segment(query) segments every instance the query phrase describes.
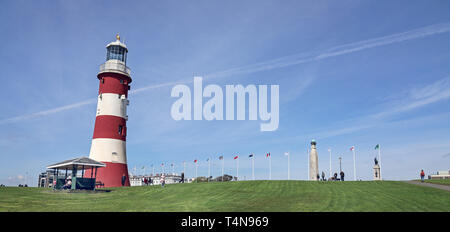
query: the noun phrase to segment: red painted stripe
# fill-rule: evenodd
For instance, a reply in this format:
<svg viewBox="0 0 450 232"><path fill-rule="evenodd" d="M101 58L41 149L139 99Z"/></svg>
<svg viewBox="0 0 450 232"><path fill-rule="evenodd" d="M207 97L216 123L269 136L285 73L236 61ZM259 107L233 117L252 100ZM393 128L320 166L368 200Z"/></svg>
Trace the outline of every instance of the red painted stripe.
<svg viewBox="0 0 450 232"><path fill-rule="evenodd" d="M106 164L106 167L98 168L96 181L100 181L105 185L102 187L121 187L122 185L122 176L125 175L126 179L124 185L122 186L130 186L127 164L117 163L105 162L99 161ZM85 172L84 177L86 177L90 178L91 174L91 169L86 169ZM95 174L95 167L94 170L93 177Z"/></svg>
<svg viewBox="0 0 450 232"><path fill-rule="evenodd" d="M128 91L129 85L131 82L131 78L125 75L114 73L102 73L98 75L98 79L100 80L99 89L99 94L102 93L113 93L122 95L125 94L127 98L128 96Z"/></svg>
<svg viewBox="0 0 450 232"><path fill-rule="evenodd" d="M123 118L115 116L109 115L100 115L96 117L95 125L93 138L104 138L119 139L125 141L126 141L126 120ZM122 126L122 131L119 135L119 125Z"/></svg>

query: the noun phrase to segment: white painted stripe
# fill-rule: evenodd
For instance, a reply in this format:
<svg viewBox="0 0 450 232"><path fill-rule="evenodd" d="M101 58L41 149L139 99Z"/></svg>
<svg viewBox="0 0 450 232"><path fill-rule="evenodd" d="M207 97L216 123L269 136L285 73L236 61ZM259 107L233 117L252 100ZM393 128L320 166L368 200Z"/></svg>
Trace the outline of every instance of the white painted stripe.
<svg viewBox="0 0 450 232"><path fill-rule="evenodd" d="M89 158L102 162L107 162L120 163L127 164L126 153L126 142L122 140L106 138L97 138L92 140L91 148Z"/></svg>
<svg viewBox="0 0 450 232"><path fill-rule="evenodd" d="M121 117L127 120L127 104L128 106L130 100L126 99L125 95L121 95L112 93L103 93L98 96L97 112L96 116L105 115L110 115L114 116Z"/></svg>

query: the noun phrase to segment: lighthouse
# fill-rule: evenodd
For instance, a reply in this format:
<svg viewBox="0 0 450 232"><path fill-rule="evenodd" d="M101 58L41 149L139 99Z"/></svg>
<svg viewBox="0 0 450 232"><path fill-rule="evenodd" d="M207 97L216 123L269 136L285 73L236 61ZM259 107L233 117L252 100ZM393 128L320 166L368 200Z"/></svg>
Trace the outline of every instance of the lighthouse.
<svg viewBox="0 0 450 232"><path fill-rule="evenodd" d="M106 164L107 167L99 168L97 172L97 180L103 183L104 187L109 187L130 186L128 174L126 151L126 142L127 130L126 123L128 119L127 112L127 106L129 105L128 92L132 80L130 74L130 70L126 65L128 49L124 43L120 41L120 36L116 35L116 41L109 43L106 47L107 51L106 62L100 65L100 70L97 76L99 83L98 99L95 123L93 137L89 157ZM87 171L85 175L91 175Z"/></svg>

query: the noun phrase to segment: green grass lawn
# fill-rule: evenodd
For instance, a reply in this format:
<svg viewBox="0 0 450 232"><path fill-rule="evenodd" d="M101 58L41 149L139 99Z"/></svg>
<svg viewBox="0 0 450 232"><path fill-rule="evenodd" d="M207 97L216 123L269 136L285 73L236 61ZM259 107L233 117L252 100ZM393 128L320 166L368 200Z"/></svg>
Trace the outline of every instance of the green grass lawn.
<svg viewBox="0 0 450 232"><path fill-rule="evenodd" d="M436 179L432 180L425 180L426 183L431 183L435 184L446 185L450 186L450 179ZM420 181L419 179L418 181Z"/></svg>
<svg viewBox="0 0 450 232"><path fill-rule="evenodd" d="M215 183L199 183L166 185L165 189L158 186L119 188L111 188L112 192L94 193L78 193L54 192L49 189L8 187L0 188L0 211L160 211L293 211L443 211L450 212L450 192L443 190L409 184L401 182L387 181L377 182L373 181L351 182L320 182L298 181L239 181L241 182Z"/></svg>

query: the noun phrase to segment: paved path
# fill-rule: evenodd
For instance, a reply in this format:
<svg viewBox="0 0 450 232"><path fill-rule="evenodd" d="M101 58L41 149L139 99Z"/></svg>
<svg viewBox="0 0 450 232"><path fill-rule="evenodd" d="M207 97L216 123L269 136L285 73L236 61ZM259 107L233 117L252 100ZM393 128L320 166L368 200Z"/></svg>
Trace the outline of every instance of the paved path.
<svg viewBox="0 0 450 232"><path fill-rule="evenodd" d="M436 188L444 190L450 191L450 186L437 184L429 183L425 183L425 182L423 183L419 181L403 181L406 183L422 186L424 186Z"/></svg>

